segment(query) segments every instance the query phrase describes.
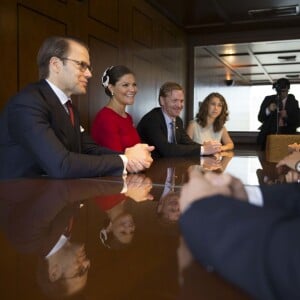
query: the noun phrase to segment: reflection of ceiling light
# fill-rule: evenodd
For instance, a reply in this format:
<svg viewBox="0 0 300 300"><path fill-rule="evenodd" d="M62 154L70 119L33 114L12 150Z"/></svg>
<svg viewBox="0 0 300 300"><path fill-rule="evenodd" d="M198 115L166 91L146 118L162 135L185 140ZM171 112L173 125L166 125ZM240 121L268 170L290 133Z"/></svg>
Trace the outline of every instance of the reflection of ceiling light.
<svg viewBox="0 0 300 300"><path fill-rule="evenodd" d="M284 56L278 56L279 61L280 60L291 61L296 61L296 55L286 55Z"/></svg>
<svg viewBox="0 0 300 300"><path fill-rule="evenodd" d="M285 6L270 8L263 9L259 9L249 10L248 13L251 16L257 18L277 17L288 16L294 16L299 14L299 5L293 5L289 6Z"/></svg>

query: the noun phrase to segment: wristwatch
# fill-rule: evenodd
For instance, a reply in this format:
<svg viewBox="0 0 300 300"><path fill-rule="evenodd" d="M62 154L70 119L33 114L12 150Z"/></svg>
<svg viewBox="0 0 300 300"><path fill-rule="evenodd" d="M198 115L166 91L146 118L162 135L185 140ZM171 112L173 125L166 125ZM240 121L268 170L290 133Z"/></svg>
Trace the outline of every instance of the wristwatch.
<svg viewBox="0 0 300 300"><path fill-rule="evenodd" d="M296 163L295 168L295 169L299 174L300 172L300 160Z"/></svg>

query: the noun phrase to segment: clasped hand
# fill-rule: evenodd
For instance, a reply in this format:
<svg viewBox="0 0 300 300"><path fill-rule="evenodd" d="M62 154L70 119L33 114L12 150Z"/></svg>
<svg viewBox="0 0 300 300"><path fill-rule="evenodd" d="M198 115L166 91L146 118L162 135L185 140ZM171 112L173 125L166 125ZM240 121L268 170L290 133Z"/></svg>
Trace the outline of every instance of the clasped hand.
<svg viewBox="0 0 300 300"><path fill-rule="evenodd" d="M222 144L219 142L215 141L211 140L213 141L204 141L203 146L203 151L204 149L203 155L210 155L216 153L221 152L222 148L221 149Z"/></svg>
<svg viewBox="0 0 300 300"><path fill-rule="evenodd" d="M248 197L245 189L243 184L240 180L229 174L225 173L218 174L213 172L207 172L203 173L199 165L189 167L189 181L185 184L183 186L180 193L179 204L180 202L180 209L182 213L195 201L200 200L204 198L220 194L222 195L229 196L242 200L247 200Z"/></svg>
<svg viewBox="0 0 300 300"><path fill-rule="evenodd" d="M286 182L290 183L295 182L299 182L300 176L300 174L295 170L295 166L296 164L300 159L300 154L299 149L296 148L292 153L288 155L278 162L276 166L278 169L280 173L285 173L285 176ZM287 172L286 169L286 168L288 168Z"/></svg>
<svg viewBox="0 0 300 300"><path fill-rule="evenodd" d="M150 192L152 188L152 182L150 178L145 176L144 174L130 174L126 176L125 180L127 188L125 195L133 199L134 201L139 202L147 200L153 200L153 196Z"/></svg>
<svg viewBox="0 0 300 300"><path fill-rule="evenodd" d="M153 161L152 157L150 152L154 150L154 146L150 146L147 144L141 144L139 143L132 147L128 148L125 149L125 155L128 159L127 167L127 171L131 173L136 173L150 167Z"/></svg>

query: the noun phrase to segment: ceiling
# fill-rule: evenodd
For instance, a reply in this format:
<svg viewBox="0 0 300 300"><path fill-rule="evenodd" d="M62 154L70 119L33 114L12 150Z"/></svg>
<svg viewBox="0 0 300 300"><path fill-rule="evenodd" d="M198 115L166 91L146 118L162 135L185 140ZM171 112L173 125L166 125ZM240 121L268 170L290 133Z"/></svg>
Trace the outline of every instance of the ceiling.
<svg viewBox="0 0 300 300"><path fill-rule="evenodd" d="M269 84L282 77L286 77L293 83L300 83L300 0L253 0L249 1L237 0L148 0L149 3L184 30L187 34L190 46L194 47L195 84L210 82L228 84L232 82L238 85L250 85ZM225 79L233 80L225 83Z"/></svg>

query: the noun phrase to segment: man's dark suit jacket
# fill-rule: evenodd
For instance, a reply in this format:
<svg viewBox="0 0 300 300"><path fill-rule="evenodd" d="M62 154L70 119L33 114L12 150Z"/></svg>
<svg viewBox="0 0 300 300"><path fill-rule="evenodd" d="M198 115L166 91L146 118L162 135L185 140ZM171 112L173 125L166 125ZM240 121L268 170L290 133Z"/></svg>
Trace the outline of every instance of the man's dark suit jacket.
<svg viewBox="0 0 300 300"><path fill-rule="evenodd" d="M34 84L29 85L10 100L0 115L0 178L32 177L45 174L55 178L92 177L106 175L121 175L124 167L122 160L114 151L97 146L88 135L80 132L80 121L78 111L74 108L75 122L75 126L72 127L69 116L53 91L45 80L42 80Z"/></svg>
<svg viewBox="0 0 300 300"><path fill-rule="evenodd" d="M299 105L293 94L289 94L286 101L285 108L288 116L286 120L286 126L281 128L277 133L277 111L271 112L268 116L266 113L266 108L272 103L278 105L277 101L277 95L266 96L260 107L258 115L258 120L262 123L258 137L257 143L261 145L264 150L267 135L278 133L283 134L295 134L297 129L300 125L300 114Z"/></svg>
<svg viewBox="0 0 300 300"><path fill-rule="evenodd" d="M284 184L261 187L265 206L260 207L228 197L218 195L194 202L188 210L181 216L180 225L185 239L195 258L203 264L211 266L226 279L242 288L255 298L264 300L273 299L300 299L300 184Z"/></svg>
<svg viewBox="0 0 300 300"><path fill-rule="evenodd" d="M179 117L176 118L176 138L177 144L171 143L168 142L168 133L167 128L161 107L157 107L152 110L145 115L140 121L137 127L138 132L142 141L156 147L152 154L154 158L161 157L191 156L200 155L200 144L194 142L187 134L183 127L183 120Z"/></svg>

